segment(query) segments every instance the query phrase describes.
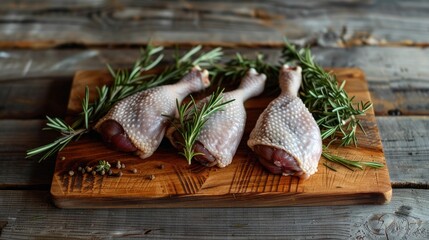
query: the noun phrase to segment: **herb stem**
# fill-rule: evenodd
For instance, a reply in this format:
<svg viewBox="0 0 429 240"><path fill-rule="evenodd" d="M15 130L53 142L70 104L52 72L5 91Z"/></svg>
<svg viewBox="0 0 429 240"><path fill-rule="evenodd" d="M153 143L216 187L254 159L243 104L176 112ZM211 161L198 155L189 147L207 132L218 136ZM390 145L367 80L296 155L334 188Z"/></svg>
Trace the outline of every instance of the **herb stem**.
<svg viewBox="0 0 429 240"><path fill-rule="evenodd" d="M322 156L326 158L327 160L341 165L354 172L354 168L357 168L363 170L365 166L366 167L376 168L380 168L384 167L384 164L376 162L357 161L351 160L338 156L336 156L330 153L329 153L325 148L322 153Z"/></svg>

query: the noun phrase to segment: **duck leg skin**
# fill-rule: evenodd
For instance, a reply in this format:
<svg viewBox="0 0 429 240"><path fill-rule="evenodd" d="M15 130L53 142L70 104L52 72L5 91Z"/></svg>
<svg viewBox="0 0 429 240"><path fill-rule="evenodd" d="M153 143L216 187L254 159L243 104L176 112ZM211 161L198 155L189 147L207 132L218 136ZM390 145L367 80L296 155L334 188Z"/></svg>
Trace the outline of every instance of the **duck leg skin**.
<svg viewBox="0 0 429 240"><path fill-rule="evenodd" d="M254 69L250 69L242 80L240 85L236 90L224 93L222 101L225 102L235 99L225 106L224 109L213 114L207 121L203 127L194 145L194 152L201 153L193 158L205 166L212 166L216 165L221 168L225 167L231 163L242 137L246 121L246 112L244 106L244 102L250 98L261 94L264 88L266 77L264 74L258 74ZM168 130L167 135L172 143L177 146L177 141L180 141L180 134L176 133L174 126ZM197 104L197 108L201 108L203 104L208 102L210 96L203 99Z"/></svg>
<svg viewBox="0 0 429 240"><path fill-rule="evenodd" d="M258 155L260 162L266 169L275 174L281 174L287 176L291 175L306 179L317 171L317 167L322 153L322 144L320 131L315 120L302 101L298 96L298 92L302 81L300 67L293 68L285 65L280 69L279 83L281 90L281 94L271 102L259 117L255 126L250 135L248 142L248 146Z"/></svg>
<svg viewBox="0 0 429 240"><path fill-rule="evenodd" d="M109 112L95 125L95 129L102 135L104 141L111 147L120 151L129 152L135 152L139 157L143 159L151 156L158 147L164 135L166 128L169 123L168 119L162 115L173 116L176 112L176 99L180 102L189 94L206 88L210 83L207 70L202 70L198 67L194 67L188 74L175 84L167 85L156 87L137 93L126 98L115 104Z"/></svg>

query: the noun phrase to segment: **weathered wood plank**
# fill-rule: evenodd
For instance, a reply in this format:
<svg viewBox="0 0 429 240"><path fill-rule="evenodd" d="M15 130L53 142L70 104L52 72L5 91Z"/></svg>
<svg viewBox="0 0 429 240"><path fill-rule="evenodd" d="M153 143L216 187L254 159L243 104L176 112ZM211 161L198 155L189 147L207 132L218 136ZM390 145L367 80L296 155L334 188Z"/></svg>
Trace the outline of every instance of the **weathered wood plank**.
<svg viewBox="0 0 429 240"><path fill-rule="evenodd" d="M429 235L429 190L407 189L395 189L391 203L387 205L377 206L369 205L318 207L251 208L219 208L215 209L207 208L181 209L133 209L63 210L53 207L49 202L49 194L44 191L0 191L0 239L78 239L82 238L101 239L124 238L167 239L235 239L382 239L427 239Z"/></svg>
<svg viewBox="0 0 429 240"><path fill-rule="evenodd" d="M0 119L20 119L45 118L46 115L51 116L63 116L66 112L67 101L69 94L71 78L67 77L42 77L38 78L28 78L16 79L12 81L0 81Z"/></svg>
<svg viewBox="0 0 429 240"><path fill-rule="evenodd" d="M138 45L152 41L164 44L181 44L200 43L230 46L278 46L285 35L291 39L317 42L322 45L339 46L346 44L376 44L388 41L410 43L410 41L426 43L429 38L429 32L427 27L429 3L424 1L392 1L388 0L368 1L334 1L330 0L320 1L274 1L253 2L231 1L167 1L59 1L45 0L36 2L7 0L2 2L0 13L0 47L49 47L66 44L102 45L127 44Z"/></svg>
<svg viewBox="0 0 429 240"><path fill-rule="evenodd" d="M40 145L45 144L53 140L55 136L51 133L41 131L44 126L44 121L36 120L0 120L0 189L9 188L26 188L43 187L47 189L52 177L54 167L54 163L53 159L39 163L34 159L25 159L25 153L27 149Z"/></svg>
<svg viewBox="0 0 429 240"><path fill-rule="evenodd" d="M378 117L377 119L380 133L382 140L385 156L387 160L392 183L394 187L418 187L429 188L429 116L421 117Z"/></svg>
<svg viewBox="0 0 429 240"><path fill-rule="evenodd" d="M89 69L104 69L107 62L116 67L129 67L138 56L138 49L105 49L101 50L93 49L91 50L49 50L45 51L23 50L5 50L0 53L0 100L0 104L6 109L0 114L2 118L7 118L7 114L14 114L9 116L19 118L42 117L46 114L60 114L67 99L68 87L75 71ZM429 115L429 54L429 49L389 47L382 48L366 47L357 47L347 49L325 48L314 48L313 51L317 61L325 67L360 67L365 73L377 116L386 115L395 110L403 115ZM226 55L230 56L237 51L253 57L257 51L267 54L269 62L276 62L280 56L279 49L240 49L226 49ZM38 90L29 95L27 86L32 86ZM166 59L171 59L172 51L168 50L166 54ZM11 91L14 98L9 97L4 91ZM56 80L65 80L58 84ZM4 103L7 97L8 104Z"/></svg>

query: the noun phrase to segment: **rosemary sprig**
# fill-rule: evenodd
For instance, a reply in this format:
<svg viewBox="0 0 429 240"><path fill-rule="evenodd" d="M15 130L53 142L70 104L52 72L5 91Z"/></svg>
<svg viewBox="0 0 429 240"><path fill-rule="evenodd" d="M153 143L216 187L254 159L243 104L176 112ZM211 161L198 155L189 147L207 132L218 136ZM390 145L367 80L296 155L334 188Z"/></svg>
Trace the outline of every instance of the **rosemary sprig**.
<svg viewBox="0 0 429 240"><path fill-rule="evenodd" d="M163 47L154 47L149 44L146 48L141 50L140 56L136 61L131 70L121 69L114 71L108 64L107 67L113 78L113 82L111 86L103 86L97 89L98 96L93 103L89 103L89 91L88 86L85 91L85 96L82 101L82 111L70 126L65 121L58 118L48 118L47 127L43 130L53 130L59 132L62 136L57 139L53 142L27 151L27 157L32 157L41 154L43 154L39 160L39 162L55 154L61 150L73 140L77 140L81 136L91 131L93 125L103 116L104 116L115 103L137 92L160 85L173 83L178 81L189 69L195 65L206 66L219 60L222 55L221 48L216 48L206 53L202 53L195 59L195 55L201 50L201 46L197 46L181 57L176 55L174 65L166 68L158 75L144 73L158 66L164 56L162 53Z"/></svg>
<svg viewBox="0 0 429 240"><path fill-rule="evenodd" d="M363 170L364 167L379 168L385 167L384 166L384 164L376 162L356 161L347 159L339 156L333 155L324 149L323 153L322 151L322 156L326 158L326 159L330 161L341 165L354 172L354 168L357 168ZM327 165L324 166L326 166L332 170L335 171L337 170Z"/></svg>
<svg viewBox="0 0 429 240"><path fill-rule="evenodd" d="M364 113L372 107L372 102L363 102L353 103L354 97L349 98L346 91L344 90L345 80L339 85L335 75L326 71L319 65L313 61L313 57L309 48L304 48L298 51L295 46L286 41L282 54L285 62L297 62L302 68L302 72L303 80L300 94L303 101L316 120L321 131L322 139L332 138L331 142L337 140L338 135L341 139L341 145L345 146L352 144L357 145L356 131L358 127L363 131L365 131L356 116L366 114Z"/></svg>
<svg viewBox="0 0 429 240"><path fill-rule="evenodd" d="M46 124L47 127L42 130L54 130L62 134L62 137L58 138L53 142L27 151L27 157L29 157L44 153L40 159L39 162L60 151L75 138L79 138L82 134L86 133L86 129L79 129L75 130L63 120L58 118L51 118L47 116L48 121Z"/></svg>
<svg viewBox="0 0 429 240"><path fill-rule="evenodd" d="M254 68L257 72L266 74L268 81L270 81L271 87L273 84L278 87L278 76L279 66L267 63L265 58L266 58L263 54L257 53L255 59L250 59L244 56L237 52L234 57L223 65L215 65L210 69L210 73L212 76L213 81L218 82L218 86L219 85L226 82L233 85L238 84L245 75L250 68ZM267 87L270 88L270 86Z"/></svg>
<svg viewBox="0 0 429 240"><path fill-rule="evenodd" d="M178 153L185 157L190 165L193 156L199 155L203 154L194 152L193 148L194 144L200 133L202 128L211 115L218 111L222 110L224 106L235 100L231 100L223 102L223 89L218 88L210 97L208 101L202 105L203 106L198 107L192 95L189 102L180 105L178 101L176 101L176 105L178 112L178 118L176 119L170 117L172 124L182 137L183 141L178 141L178 144L183 146L183 152Z"/></svg>

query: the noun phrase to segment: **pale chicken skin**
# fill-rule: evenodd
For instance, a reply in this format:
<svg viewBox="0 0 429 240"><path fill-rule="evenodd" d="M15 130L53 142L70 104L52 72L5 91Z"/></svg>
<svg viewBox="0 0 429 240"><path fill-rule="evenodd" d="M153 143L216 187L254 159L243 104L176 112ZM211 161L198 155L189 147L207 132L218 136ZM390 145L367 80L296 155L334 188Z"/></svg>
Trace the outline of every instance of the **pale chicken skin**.
<svg viewBox="0 0 429 240"><path fill-rule="evenodd" d="M306 179L316 172L322 151L322 143L320 130L315 120L302 101L298 96L298 94L302 79L300 67L290 67L285 65L280 69L279 83L281 90L281 94L271 102L259 117L255 126L250 135L248 142L248 146L258 155L260 162L266 169L275 174L281 174L287 176L291 175Z"/></svg>
<svg viewBox="0 0 429 240"><path fill-rule="evenodd" d="M266 79L265 74L258 74L255 69L250 69L242 80L240 85L236 90L224 93L222 101L225 102L235 100L225 105L223 109L213 114L204 125L194 145L194 151L202 154L194 157L195 160L206 166L210 167L216 165L221 168L228 166L232 161L243 135L246 119L246 113L244 103L247 99L258 95L263 92ZM173 127L168 130L167 136L177 148L177 141L180 141L180 137ZM199 107L208 102L210 95L197 103Z"/></svg>
<svg viewBox="0 0 429 240"><path fill-rule="evenodd" d="M194 67L188 74L175 84L167 85L156 87L137 93L126 98L115 104L109 112L96 124L95 128L102 136L104 141L110 146L117 150L125 152L134 152L142 159L149 157L153 154L160 144L170 121L165 116L173 116L176 112L176 99L180 102L190 93L199 91L207 87L210 83L207 70L202 70L198 67Z"/></svg>

